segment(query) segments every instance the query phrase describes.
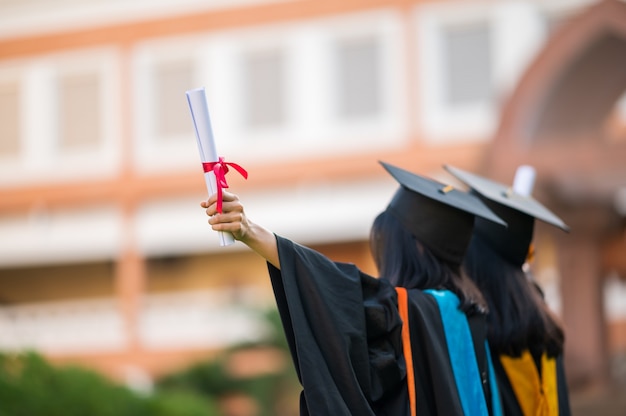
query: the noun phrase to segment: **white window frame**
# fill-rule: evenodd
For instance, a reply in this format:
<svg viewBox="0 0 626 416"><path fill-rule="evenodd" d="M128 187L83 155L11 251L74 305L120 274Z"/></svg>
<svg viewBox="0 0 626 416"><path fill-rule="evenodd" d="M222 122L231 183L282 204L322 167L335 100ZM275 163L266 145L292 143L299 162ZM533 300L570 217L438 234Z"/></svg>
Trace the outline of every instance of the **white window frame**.
<svg viewBox="0 0 626 416"><path fill-rule="evenodd" d="M417 115L425 140L430 142L443 143L487 137L494 129L496 121L495 103L491 101L454 105L448 104L446 98L445 73L443 51L444 32L446 28L477 23L492 24L491 11L494 6L483 3L465 3L465 2L417 6L415 10L414 19L416 31L417 51L419 66L417 89L419 113ZM492 61L492 74L496 74L495 65ZM497 52L492 49L492 57Z"/></svg>
<svg viewBox="0 0 626 416"><path fill-rule="evenodd" d="M210 37L211 47L208 59L211 63L211 76L207 93L211 116L219 154L229 159L235 159L239 161L256 160L260 157L269 159L287 153L293 153L293 146L303 142L303 136L311 132L304 129L298 130L298 115L301 110L298 99L298 49L302 44L301 32L307 29L294 24L284 24L241 30L226 31ZM284 116L283 123L253 128L246 126L243 101L245 94L241 89L243 85L241 81L241 66L247 53L266 50L277 50L284 54L284 69L285 79L284 94Z"/></svg>
<svg viewBox="0 0 626 416"><path fill-rule="evenodd" d="M114 175L119 169L121 146L121 132L119 116L119 56L113 48L97 48L44 56L34 59L17 61L10 64L11 70L18 74L21 85L20 94L21 109L20 124L22 134L20 155L14 159L0 165L0 184L19 185L76 181L81 181L87 178L100 178ZM59 74L86 73L96 73L99 77L101 120L100 125L102 129L100 143L95 148L63 150L58 148L57 99L56 91Z"/></svg>
<svg viewBox="0 0 626 416"><path fill-rule="evenodd" d="M557 0L547 3L540 0L495 3L479 0L473 2L459 1L415 6L414 20L419 68L417 92L420 111L416 116L427 141L444 144L461 140L488 140L494 132L498 121L500 106L506 99L547 39L547 23L544 16L553 15L563 15L594 2L594 0ZM445 101L443 80L442 34L446 27L461 24L469 24L473 22L486 22L491 25L492 70L495 93L492 101L460 106L448 106Z"/></svg>
<svg viewBox="0 0 626 416"><path fill-rule="evenodd" d="M23 143L22 143L24 132L23 114L26 109L23 103L23 81L20 73L21 65L17 65L14 63L0 65L0 83L7 83L16 84L18 88L18 98L19 106L18 111L20 119L18 122L18 130L19 134L18 141L20 141L18 148L23 149ZM23 152L19 151L16 155L0 155L0 178L12 175L2 175L1 173L6 171L7 172L18 168L21 164L21 157Z"/></svg>
<svg viewBox="0 0 626 416"><path fill-rule="evenodd" d="M225 153L236 154L238 159L247 159L320 156L331 153L346 153L392 147L400 144L407 138L406 72L402 16L393 10L381 9L368 12L351 14L275 26L251 29L242 32L226 33L212 39L216 55L212 61L220 68L213 68L214 102L220 103L219 107L214 104L214 128L220 123L223 129L218 137L228 137L228 141L219 146ZM334 113L332 63L335 38L374 34L381 40L382 111L379 116L366 119L342 119ZM253 48L278 48L286 51L287 105L288 111L284 125L265 129L247 130L238 115L240 91L236 76L237 59L240 53Z"/></svg>
<svg viewBox="0 0 626 416"><path fill-rule="evenodd" d="M331 112L325 114L327 118L326 123L333 129L328 133L329 141L343 145L342 150L354 152L357 145L359 150L370 150L378 148L389 148L402 145L408 137L408 107L407 94L405 24L403 15L394 10L383 9L346 16L340 16L326 22L325 36L328 43L328 52L327 63L334 65L333 58L337 40L367 37L371 36L379 41L380 52L379 67L381 95L380 111L378 115L365 118L344 118L339 116L337 109L338 99L334 99L326 106ZM331 68L329 72L332 77L327 84L329 88L334 89L334 75Z"/></svg>
<svg viewBox="0 0 626 416"><path fill-rule="evenodd" d="M208 78L202 58L206 49L205 42L206 36L196 35L197 36L174 37L144 42L137 45L132 52L132 80L133 88L132 92L133 112L133 158L135 168L140 172L148 173L163 171L180 170L186 167L190 169L199 165L200 161L193 129L192 119L190 115L188 134L181 134L174 137L157 137L155 114L153 106L156 90L153 85L155 81L155 70L158 64L183 60L190 60L194 68L193 72L194 78L193 83L199 87L207 85ZM180 93L180 105L188 107L184 90ZM189 162L198 163L193 165Z"/></svg>

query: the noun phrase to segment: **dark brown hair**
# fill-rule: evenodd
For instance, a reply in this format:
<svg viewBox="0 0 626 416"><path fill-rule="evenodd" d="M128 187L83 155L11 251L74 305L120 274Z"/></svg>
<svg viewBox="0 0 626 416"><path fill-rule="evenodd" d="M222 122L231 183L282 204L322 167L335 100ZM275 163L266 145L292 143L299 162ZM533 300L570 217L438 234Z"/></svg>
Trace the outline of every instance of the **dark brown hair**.
<svg viewBox="0 0 626 416"><path fill-rule="evenodd" d="M467 251L464 266L471 279L475 281L482 293L489 307L488 321L488 340L493 351L504 355L519 356L525 348L533 352L547 352L552 358L563 352L564 333L559 321L546 304L538 287L520 267L509 262L499 255L478 236L474 236Z"/></svg>
<svg viewBox="0 0 626 416"><path fill-rule="evenodd" d="M473 310L486 312L487 305L476 285L466 275L460 265L444 261L437 257L405 228L396 217L386 210L376 217L371 229L370 238L370 248L379 272L380 277L387 279L394 285L411 289L448 289L457 295L460 301L460 307L465 313Z"/></svg>

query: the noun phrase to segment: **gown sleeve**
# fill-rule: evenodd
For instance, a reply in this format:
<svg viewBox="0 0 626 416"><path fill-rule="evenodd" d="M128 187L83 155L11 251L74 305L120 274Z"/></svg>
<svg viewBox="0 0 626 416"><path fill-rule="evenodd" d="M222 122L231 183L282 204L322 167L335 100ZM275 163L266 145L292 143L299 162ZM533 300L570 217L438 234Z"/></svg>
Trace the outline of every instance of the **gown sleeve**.
<svg viewBox="0 0 626 416"><path fill-rule="evenodd" d="M397 300L394 288L388 282L368 276L351 264L333 262L315 251L278 236L277 241L281 265L281 270L267 264L277 304L297 374L303 387L301 398L301 415L372 415L387 414L382 410L388 402L407 404L405 377L406 371L402 355L401 330L402 323L397 312ZM395 415L407 414L403 410Z"/></svg>

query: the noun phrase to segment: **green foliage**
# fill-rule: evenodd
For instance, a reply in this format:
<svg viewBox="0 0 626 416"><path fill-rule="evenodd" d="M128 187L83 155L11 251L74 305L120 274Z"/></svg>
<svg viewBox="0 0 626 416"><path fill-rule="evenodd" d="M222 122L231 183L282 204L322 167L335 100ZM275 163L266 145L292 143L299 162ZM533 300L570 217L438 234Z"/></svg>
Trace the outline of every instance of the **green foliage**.
<svg viewBox="0 0 626 416"><path fill-rule="evenodd" d="M147 397L142 396L125 387L112 382L93 371L76 367L55 367L46 362L41 356L33 352L16 354L0 354L0 416L189 416L217 416L216 406L211 403L196 396L170 393L165 393Z"/></svg>
<svg viewBox="0 0 626 416"><path fill-rule="evenodd" d="M198 363L180 372L169 375L158 381L152 394L140 394L122 385L115 383L94 371L78 367L65 367L53 366L37 353L29 352L14 354L0 352L0 416L221 416L218 404L220 400L231 397L246 397L254 402L257 410L256 416L294 415L298 413L297 404L300 386L290 359L288 348L277 310L273 309L264 314L270 328L269 336L261 342L241 344L227 350L211 361ZM247 375L232 374L228 363L240 352L254 352L256 349L273 351L284 356L283 365L271 371L262 371L257 374Z"/></svg>
<svg viewBox="0 0 626 416"><path fill-rule="evenodd" d="M15 355L2 355L0 362L0 400L1 404L0 415L23 416L35 415L60 416L78 416L87 415L112 416L137 415L142 414L143 400L126 389L108 382L97 374L77 368L55 368L49 364L40 356L32 352Z"/></svg>
<svg viewBox="0 0 626 416"><path fill-rule="evenodd" d="M234 380L228 376L222 359L219 358L214 361L198 363L180 372L169 375L160 380L157 384L158 388L163 391L190 391L215 396L222 396L240 390L241 387L237 380Z"/></svg>
<svg viewBox="0 0 626 416"><path fill-rule="evenodd" d="M277 309L270 309L264 315L270 327L269 336L260 342L237 345L230 348L211 361L197 363L188 368L158 380L157 387L160 391L179 391L194 392L200 395L214 397L226 397L232 395L243 395L252 399L257 405L258 411L256 416L274 416L280 414L297 414L297 406L299 394L301 388L294 369L291 363L287 343ZM275 349L283 354L286 365L272 372L259 374L252 376L238 376L230 373L228 369L228 361L240 351L251 351L256 349ZM285 407L288 409L280 411L279 406Z"/></svg>
<svg viewBox="0 0 626 416"><path fill-rule="evenodd" d="M151 416L216 416L220 415L218 407L214 401L205 396L203 397L196 394L192 394L184 392L160 392L151 397L149 405L149 410L148 414Z"/></svg>

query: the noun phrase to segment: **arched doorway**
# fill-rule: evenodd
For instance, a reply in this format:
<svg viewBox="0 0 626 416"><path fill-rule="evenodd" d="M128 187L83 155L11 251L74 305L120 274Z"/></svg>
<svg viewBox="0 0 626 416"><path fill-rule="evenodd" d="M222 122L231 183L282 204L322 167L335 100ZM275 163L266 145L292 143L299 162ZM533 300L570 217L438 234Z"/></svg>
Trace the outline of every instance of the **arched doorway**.
<svg viewBox="0 0 626 416"><path fill-rule="evenodd" d="M613 122L617 103L626 91L626 3L616 0L606 0L595 4L562 25L529 67L503 109L500 125L485 161L487 175L509 183L518 164L533 164L537 170L536 196L559 214L573 229L569 235L554 234L558 250L562 314L567 333L566 362L571 387L576 388L603 385L609 380L609 353L603 305L603 279L610 271L626 279L626 237L623 212L616 208L616 198L622 198L626 188L626 130L623 122L616 128Z"/></svg>

